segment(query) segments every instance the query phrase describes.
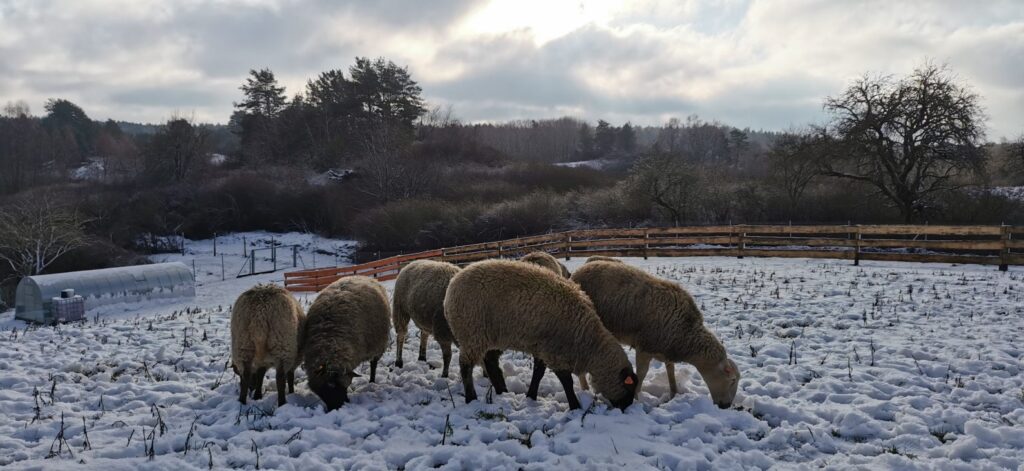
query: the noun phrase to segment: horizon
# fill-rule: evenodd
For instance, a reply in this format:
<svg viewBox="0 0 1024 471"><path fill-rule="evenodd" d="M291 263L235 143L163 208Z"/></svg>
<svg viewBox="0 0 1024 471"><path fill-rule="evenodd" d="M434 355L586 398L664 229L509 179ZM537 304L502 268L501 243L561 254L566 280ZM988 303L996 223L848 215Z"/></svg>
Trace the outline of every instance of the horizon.
<svg viewBox="0 0 1024 471"><path fill-rule="evenodd" d="M396 0L375 5L284 0L232 0L175 4L106 0L85 3L60 1L6 3L0 6L0 53L9 59L0 65L0 96L5 101L25 100L36 115L48 98L66 98L82 106L93 119L157 124L174 115L193 116L198 123L225 124L242 93L238 90L250 69L272 68L290 98L304 89L305 81L328 69L347 69L356 56L385 57L410 70L429 106L452 107L454 116L468 124L568 117L647 126L662 126L669 118L693 115L735 127L777 132L824 121L822 102L864 74L906 75L927 59L946 64L980 96L987 114L987 140L1013 139L1024 131L1024 69L1024 3L990 1L965 11L958 2L905 2L895 6L872 1L835 3L810 0L775 2L732 0L672 2L451 2L415 9Z"/></svg>

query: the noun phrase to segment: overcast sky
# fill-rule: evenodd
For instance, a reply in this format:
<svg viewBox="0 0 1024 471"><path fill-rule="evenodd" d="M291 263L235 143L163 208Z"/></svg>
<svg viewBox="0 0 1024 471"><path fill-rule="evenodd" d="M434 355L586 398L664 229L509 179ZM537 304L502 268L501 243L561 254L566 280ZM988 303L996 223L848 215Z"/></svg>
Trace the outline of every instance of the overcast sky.
<svg viewBox="0 0 1024 471"><path fill-rule="evenodd" d="M677 0L628 2L533 0L460 1L385 0L352 2L324 0L0 0L0 102L24 99L38 115L47 97L64 97L82 105L92 118L158 122L178 112L206 122L227 122L240 86L250 68L271 67L291 94L303 90L306 79L331 68L347 69L355 56L384 56L408 67L431 105L452 105L456 116L469 122L568 116L652 125L692 114L740 127L783 129L823 120L821 102L864 72L904 75L928 58L946 63L981 95L989 118L989 138L1014 137L1024 132L1024 0L875 1L831 0Z"/></svg>

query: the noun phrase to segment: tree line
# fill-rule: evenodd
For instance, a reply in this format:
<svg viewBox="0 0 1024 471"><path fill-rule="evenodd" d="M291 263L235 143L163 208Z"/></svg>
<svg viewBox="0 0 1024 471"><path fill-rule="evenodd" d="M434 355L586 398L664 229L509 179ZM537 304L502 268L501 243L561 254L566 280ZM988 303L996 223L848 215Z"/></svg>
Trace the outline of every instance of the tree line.
<svg viewBox="0 0 1024 471"><path fill-rule="evenodd" d="M0 265L0 278L12 279L32 272L87 268L131 261L136 253L163 250L166 236L208 237L215 233L244 230L309 230L330 236L358 238L368 250L400 251L484 241L563 229L613 226L751 223L884 223L889 222L1020 223L1024 217L1020 199L986 188L1024 185L1024 141L986 143L980 98L943 66L926 63L904 77L864 76L823 102L828 120L784 133L743 129L689 115L654 127L567 118L463 124L451 108L429 107L409 70L385 59L358 58L346 69L331 69L309 79L302 91L289 95L270 69L253 70L240 84L238 101L227 125L203 124L179 115L157 126L92 120L80 106L59 97L46 102L43 116L34 116L23 102L8 103L0 117L0 214L13 221L50 213L68 239L55 240L63 255L40 265L39 260ZM0 228L0 255L11 257L43 228L9 223Z"/></svg>

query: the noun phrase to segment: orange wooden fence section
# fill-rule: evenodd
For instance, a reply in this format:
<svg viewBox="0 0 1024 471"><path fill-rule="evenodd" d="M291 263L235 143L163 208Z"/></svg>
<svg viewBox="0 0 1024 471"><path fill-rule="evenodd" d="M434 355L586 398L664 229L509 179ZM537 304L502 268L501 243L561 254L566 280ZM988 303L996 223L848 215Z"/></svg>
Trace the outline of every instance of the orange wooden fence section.
<svg viewBox="0 0 1024 471"><path fill-rule="evenodd" d="M414 260L431 259L463 264L490 258L517 258L531 251L545 251L559 257L588 257L594 255L633 257L732 256L848 259L857 264L862 260L956 263L998 265L1000 270L1006 270L1009 265L1024 265L1024 226L848 225L730 225L718 226L577 230L446 248L390 257L358 265L304 270L285 273L285 288L295 292L317 292L341 277L356 275L372 276L381 281L394 279L403 266Z"/></svg>

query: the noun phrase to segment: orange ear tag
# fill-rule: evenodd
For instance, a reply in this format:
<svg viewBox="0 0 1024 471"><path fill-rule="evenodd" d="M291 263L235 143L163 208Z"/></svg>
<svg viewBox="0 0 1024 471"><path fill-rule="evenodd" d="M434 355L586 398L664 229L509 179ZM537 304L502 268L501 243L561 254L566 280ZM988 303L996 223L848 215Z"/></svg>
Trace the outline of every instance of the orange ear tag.
<svg viewBox="0 0 1024 471"><path fill-rule="evenodd" d="M624 381L625 384L628 385L633 385L634 383L634 381L632 377L627 377Z"/></svg>

